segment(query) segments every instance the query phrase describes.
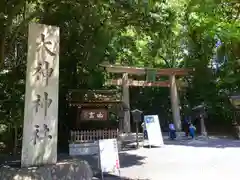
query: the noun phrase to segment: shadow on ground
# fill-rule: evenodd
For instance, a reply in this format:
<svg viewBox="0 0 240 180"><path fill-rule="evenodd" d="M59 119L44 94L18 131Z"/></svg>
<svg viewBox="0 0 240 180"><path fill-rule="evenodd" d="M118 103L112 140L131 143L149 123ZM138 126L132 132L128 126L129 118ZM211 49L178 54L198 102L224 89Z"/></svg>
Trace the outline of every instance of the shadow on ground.
<svg viewBox="0 0 240 180"><path fill-rule="evenodd" d="M135 155L134 154L130 154L126 152L121 152L119 155L120 162L121 164L121 168L125 168L138 165L142 165L144 164L143 160L147 157Z"/></svg>
<svg viewBox="0 0 240 180"><path fill-rule="evenodd" d="M144 156L140 156L132 154L130 154L126 152L120 152L119 155L120 164L121 168L126 168L128 167L141 165L145 162L142 161L146 158ZM77 156L81 159L88 161L92 168L96 170L99 170L99 165L98 156L96 155L92 156L92 155L87 156L87 155L85 156Z"/></svg>
<svg viewBox="0 0 240 180"><path fill-rule="evenodd" d="M108 174L104 174L104 180L151 180L149 179L145 179L147 178L141 179L134 179L121 176L121 177ZM102 179L101 174L97 174L93 180L97 180Z"/></svg>
<svg viewBox="0 0 240 180"><path fill-rule="evenodd" d="M130 154L126 151L124 151L119 153L120 164L121 168L125 168L133 166L141 166L144 162L142 161L146 158L145 157L136 155L134 154ZM84 160L88 162L91 167L93 171L94 176L98 179L100 178L101 179L100 167L99 166L98 156L96 155L91 155L87 156L80 156L74 157L75 159ZM3 156L0 161L0 166L6 165L17 168L20 168L20 156ZM58 161L64 162L68 162L72 160L73 158L68 156L67 154L59 154L58 157ZM120 177L112 176L107 174L106 176L106 180L109 179L115 180L113 179L131 180L131 179L124 177ZM148 180L146 179L141 179L144 180Z"/></svg>
<svg viewBox="0 0 240 180"><path fill-rule="evenodd" d="M142 161L146 158L145 157L132 154L130 154L126 152L120 152L119 154L120 166L121 168L125 168L133 166L141 166L144 162ZM84 160L88 162L91 167L93 171L94 177L96 180L101 179L101 172L100 170L98 156L96 155L92 156L90 155L88 156L78 156L78 158ZM115 176L108 174L104 174L104 179L107 180L119 180L133 180L126 177L121 177ZM147 179L138 179L141 180L149 180Z"/></svg>

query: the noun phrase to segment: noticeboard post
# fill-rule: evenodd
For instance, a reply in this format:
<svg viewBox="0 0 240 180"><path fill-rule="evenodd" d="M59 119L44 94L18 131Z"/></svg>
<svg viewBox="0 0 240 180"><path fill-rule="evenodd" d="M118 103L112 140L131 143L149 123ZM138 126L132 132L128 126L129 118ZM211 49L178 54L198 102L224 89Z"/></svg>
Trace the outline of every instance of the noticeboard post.
<svg viewBox="0 0 240 180"><path fill-rule="evenodd" d="M153 146L158 146L156 147L162 146L164 145L163 138L159 121L158 115L146 115L148 116L144 116L144 123L145 123L148 136L148 144L150 147Z"/></svg>
<svg viewBox="0 0 240 180"><path fill-rule="evenodd" d="M118 152L117 140L115 139L102 139L104 140L99 140L99 163L101 170L102 175L102 179L104 179L104 174L107 173L113 175L120 176L120 164Z"/></svg>
<svg viewBox="0 0 240 180"><path fill-rule="evenodd" d="M139 131L139 122L141 122L142 118L142 114L143 112L137 109L135 109L131 111L133 119L133 120L136 124L136 148L139 148L139 139L138 135Z"/></svg>

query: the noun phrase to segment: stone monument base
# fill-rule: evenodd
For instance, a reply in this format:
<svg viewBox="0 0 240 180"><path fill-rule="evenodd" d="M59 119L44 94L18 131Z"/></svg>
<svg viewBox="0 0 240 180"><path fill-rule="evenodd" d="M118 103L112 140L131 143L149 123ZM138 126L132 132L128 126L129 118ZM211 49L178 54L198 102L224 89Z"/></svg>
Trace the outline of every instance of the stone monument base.
<svg viewBox="0 0 240 180"><path fill-rule="evenodd" d="M0 169L0 179L3 180L92 180L93 176L93 173L91 168L87 161L76 159L71 159L67 160L61 161L54 165L46 165L38 167L21 168L17 167L9 166L2 166Z"/></svg>

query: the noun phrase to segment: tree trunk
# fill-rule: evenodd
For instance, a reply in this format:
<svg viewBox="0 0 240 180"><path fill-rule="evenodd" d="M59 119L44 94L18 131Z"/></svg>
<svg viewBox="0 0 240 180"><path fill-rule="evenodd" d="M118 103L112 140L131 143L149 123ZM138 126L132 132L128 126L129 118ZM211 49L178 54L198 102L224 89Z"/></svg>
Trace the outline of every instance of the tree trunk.
<svg viewBox="0 0 240 180"><path fill-rule="evenodd" d="M1 32L0 35L0 71L3 67L5 58L5 37L4 33Z"/></svg>
<svg viewBox="0 0 240 180"><path fill-rule="evenodd" d="M16 125L14 125L14 145L13 154L16 155L17 154L18 140L18 129Z"/></svg>

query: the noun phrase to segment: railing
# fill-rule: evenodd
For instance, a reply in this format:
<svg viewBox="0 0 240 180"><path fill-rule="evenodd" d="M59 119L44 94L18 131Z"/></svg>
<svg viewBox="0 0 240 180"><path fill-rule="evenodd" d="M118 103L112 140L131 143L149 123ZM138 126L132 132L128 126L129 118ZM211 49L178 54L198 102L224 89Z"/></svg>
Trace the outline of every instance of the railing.
<svg viewBox="0 0 240 180"><path fill-rule="evenodd" d="M102 139L107 139L118 138L118 129L106 129L102 130L79 130L71 131L70 138L71 143L80 143L91 142L96 141Z"/></svg>

